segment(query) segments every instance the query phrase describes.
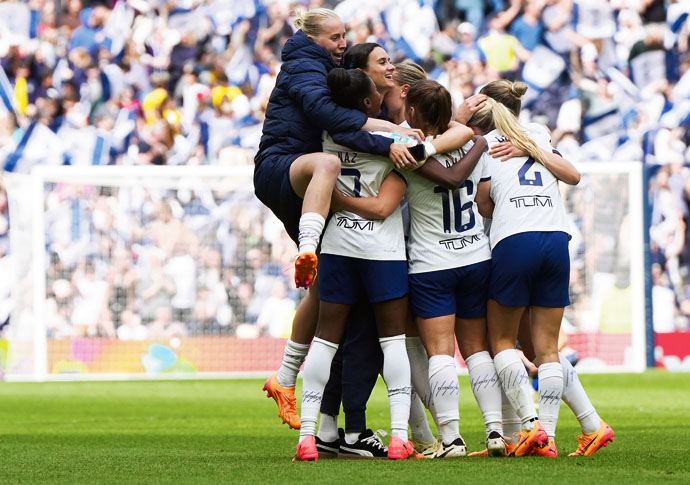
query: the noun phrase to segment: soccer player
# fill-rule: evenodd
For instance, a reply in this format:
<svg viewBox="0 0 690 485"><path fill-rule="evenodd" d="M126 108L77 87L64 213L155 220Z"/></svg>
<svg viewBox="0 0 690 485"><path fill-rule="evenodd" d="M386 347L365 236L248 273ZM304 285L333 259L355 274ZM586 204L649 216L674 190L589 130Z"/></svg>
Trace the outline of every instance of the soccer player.
<svg viewBox="0 0 690 485"><path fill-rule="evenodd" d="M366 404L376 383L382 364L383 357L376 332L372 307L367 302L358 302L351 310L344 339L334 359L329 380L324 392L316 442L321 458L331 456L372 458L387 457L387 450L376 434L366 427ZM396 69L385 50L377 43L361 43L348 48L343 57L343 63L346 69L360 69L370 77L383 99L395 85L393 79ZM341 400L345 416L345 426L342 432L338 431L337 421ZM338 138L341 134L334 134L341 144L347 145L350 140ZM361 147L358 151L376 151L375 147ZM382 112L376 116L385 118L386 107L382 104ZM387 138L389 147L392 140Z"/></svg>
<svg viewBox="0 0 690 485"><path fill-rule="evenodd" d="M428 355L428 386L438 422L441 444L431 458L466 456L466 446L459 432L459 413L458 409L459 387L454 357L456 332L459 348L468 366L473 391L482 411L487 428L487 446L492 455L505 455L505 444L502 437L500 388L486 338L486 304L491 253L474 198L477 193L488 190L487 159L482 154L487 147L483 137L475 137L474 143L466 145L467 157L462 161L463 151L435 155L422 167L408 175L408 187L406 195L410 210L410 237L408 241L410 302L420 334ZM452 100L447 90L434 81L422 81L409 88L406 99L407 117L410 126L421 129L425 135L433 137L444 131L452 115Z"/></svg>
<svg viewBox="0 0 690 485"><path fill-rule="evenodd" d="M254 184L257 197L282 221L288 234L300 246L295 265L295 284L310 289L297 310L290 338L286 345L282 364L278 372L265 383L264 389L279 405L279 417L292 428L298 429L301 425L295 409L294 387L299 369L305 357L314 334L318 311L317 285L315 279L317 263L316 251L329 209L332 191L340 169L340 161L336 155L322 152L321 143L322 129L331 132L365 130L392 130L394 124L368 117L360 111L343 108L332 101L326 83L327 72L340 65L346 46L344 25L335 12L327 9L315 9L308 11L298 9L295 23L300 29L286 44L282 52L283 63L268 104L261 142L255 160ZM411 165L416 162L403 145L391 145L391 158L400 165ZM416 136L413 130L395 129L400 132Z"/></svg>
<svg viewBox="0 0 690 485"><path fill-rule="evenodd" d="M324 140L324 149L338 154L343 166L336 186L354 201L363 195L376 198L378 204L363 218L347 210L338 210L338 200L334 199L336 212L330 221L323 237L320 267L319 310L318 324L312 348L305 363L302 401L302 424L295 460L317 460L318 456L314 435L317 417L332 360L344 333L346 319L351 305L355 303L359 291L363 290L374 307L380 342L384 357L383 376L388 388L391 417L391 438L388 448L388 459L405 459L418 456L408 439L407 432L410 403L410 369L405 347L404 323L407 311L407 294L406 263L400 202L405 191L405 180L395 171L387 159L353 151L334 142L327 134ZM328 74L328 84L335 100L343 106L360 109L370 117L380 113L382 99L371 79L363 71L335 69Z"/></svg>
<svg viewBox="0 0 690 485"><path fill-rule="evenodd" d="M578 449L568 456L590 456L613 440L614 433L607 423L601 419L588 397L578 378L576 371L570 361L559 352L559 359L563 369L564 383L562 399L570 408L580 423L583 434L578 437ZM479 95L473 100L468 100L470 105L475 106L480 103L488 96L503 104L517 117L521 109L521 99L528 87L523 83L504 80L499 80L488 84L482 88ZM523 352L530 361L534 361L535 356L529 322L529 311L522 314L519 333L519 341ZM504 160L523 154L508 142L496 144L492 149L491 154ZM509 416L511 412L510 406L506 406L504 416L504 432L510 441L511 433L506 424L515 420Z"/></svg>
<svg viewBox="0 0 690 485"><path fill-rule="evenodd" d="M375 329L367 328L370 323L364 310L368 306L358 304L350 313L358 315L357 319L350 318L344 340L335 357L330 378L324 392L320 421L316 442L321 457L338 455L343 456L374 457L387 456L387 450L370 430L366 429L366 402L372 391L381 367L382 355ZM383 98L382 113L378 116L386 116L396 124L404 123L406 128L404 100L411 84L426 78L426 72L419 66L408 60L393 66L387 53L378 43L361 43L353 46L344 53L344 64L347 68L360 69L370 77ZM419 452L433 446L437 451L436 441L432 434L421 402L413 388L410 422L412 440ZM459 147L471 137L472 133L466 126L448 129L445 134L435 139L429 150L448 150ZM415 372L424 372L424 379L428 381L427 358L415 330L411 337L409 327L406 332L406 345L409 354L416 355L414 347L417 343L424 355L424 367L412 369L414 387ZM340 437L337 422L341 395L345 414L345 429ZM340 143L347 145L350 139L341 133L332 136ZM367 151L365 146L357 151ZM427 400L432 411L434 406ZM391 139L387 138L389 146ZM342 394L340 388L342 382Z"/></svg>
<svg viewBox="0 0 690 485"><path fill-rule="evenodd" d="M568 221L558 188L558 179L575 186L581 177L570 163L553 153L549 134L539 125L521 126L514 114L505 106L489 97L482 108L475 112L468 123L478 134L484 135L491 147L508 140L527 155L511 157L504 162L492 157L489 201L478 201L481 215L492 219L490 239L492 254L487 314L490 346L493 352L496 370L506 396L520 418L523 430L511 455L520 456L534 453L544 456L558 456L553 440L563 388L563 372L558 355L558 335L564 307L569 304L568 286L569 282ZM540 381L540 422L533 403L527 374L515 348L521 316L527 307L530 311L530 322Z"/></svg>

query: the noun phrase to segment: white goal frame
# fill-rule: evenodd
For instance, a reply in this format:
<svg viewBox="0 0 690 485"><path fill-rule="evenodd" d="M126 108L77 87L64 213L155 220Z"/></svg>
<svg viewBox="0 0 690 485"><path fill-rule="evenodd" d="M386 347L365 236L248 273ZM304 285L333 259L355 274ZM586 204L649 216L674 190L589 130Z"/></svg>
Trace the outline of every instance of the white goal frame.
<svg viewBox="0 0 690 485"><path fill-rule="evenodd" d="M33 312L33 373L29 375L6 374L5 379L13 381L35 381L192 378L257 377L265 372L224 372L180 374L148 375L144 373L130 374L51 374L48 368L48 346L45 314L46 286L45 216L44 212L45 184L63 182L92 185L121 186L145 185L149 187L174 188L169 181L174 180L188 188L190 179L212 180L221 184L233 179L244 190L253 190L252 182L253 166L226 167L218 166L109 166L103 167L35 166L30 175L6 174L5 177L28 177L30 181L31 198L32 256L30 268L14 268L18 272L30 270L32 275ZM630 266L630 286L632 294L633 311L631 353L633 357L625 366L605 368L604 372L640 372L646 370L646 329L645 306L643 194L643 165L639 162L578 163L577 167L583 174L610 173L628 174L629 179L628 204L630 216L631 251Z"/></svg>

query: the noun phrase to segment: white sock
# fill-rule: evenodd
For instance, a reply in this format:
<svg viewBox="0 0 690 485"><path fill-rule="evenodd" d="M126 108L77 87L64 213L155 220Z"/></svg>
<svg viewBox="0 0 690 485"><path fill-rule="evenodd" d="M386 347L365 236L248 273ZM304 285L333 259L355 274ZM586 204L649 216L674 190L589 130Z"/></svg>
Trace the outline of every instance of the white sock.
<svg viewBox="0 0 690 485"><path fill-rule="evenodd" d="M296 343L288 339L284 351L282 363L277 376L277 381L280 386L285 387L295 387L298 373L310 348L310 344L302 344Z"/></svg>
<svg viewBox="0 0 690 485"><path fill-rule="evenodd" d="M429 381L435 407L439 424L439 435L444 444L450 444L456 439L460 437L459 428L459 386L454 357L447 355L436 355L429 358Z"/></svg>
<svg viewBox="0 0 690 485"><path fill-rule="evenodd" d="M535 406L531 396L532 390L526 370L515 349L507 349L498 353L494 358L494 362L501 384L506 396L520 418L522 426L525 430L531 431L537 418L537 414Z"/></svg>
<svg viewBox="0 0 690 485"><path fill-rule="evenodd" d="M406 347L411 369L411 378L412 386L424 405L430 412L435 423L438 429L438 422L435 408L429 384L429 374L428 369L429 363L426 351L419 337L406 337Z"/></svg>
<svg viewBox="0 0 690 485"><path fill-rule="evenodd" d="M563 371L560 362L550 362L541 364L538 369L539 387L539 420L550 438L554 439L563 389Z"/></svg>
<svg viewBox="0 0 690 485"><path fill-rule="evenodd" d="M312 348L306 360L303 376L303 384L301 418L300 441L305 437L315 434L316 422L318 417L324 390L330 375L330 369L333 358L338 348L338 345L318 338L314 338Z"/></svg>
<svg viewBox="0 0 690 485"><path fill-rule="evenodd" d="M322 441L327 442L332 442L339 438L338 431L338 415L332 415L320 413L319 426L317 435Z"/></svg>
<svg viewBox="0 0 690 485"><path fill-rule="evenodd" d="M423 404L413 386L411 397L411 402L409 424L411 439L420 442L429 443L433 441L434 437L429 425L425 409Z"/></svg>
<svg viewBox="0 0 690 485"><path fill-rule="evenodd" d="M503 435L502 416L501 412L502 408L501 385L497 375L493 360L488 351L482 351L471 355L465 360L468 370L471 387L484 419L487 437L491 431L496 431Z"/></svg>
<svg viewBox="0 0 690 485"><path fill-rule="evenodd" d="M345 440L347 444L353 444L358 441L358 440L360 433L358 432L346 432L345 435Z"/></svg>
<svg viewBox="0 0 690 485"><path fill-rule="evenodd" d="M521 430L521 421L507 397L501 388L502 402L502 411L503 433L505 441L513 444L517 444L518 440L517 434L519 434Z"/></svg>
<svg viewBox="0 0 690 485"><path fill-rule="evenodd" d="M301 215L299 223L299 233L298 237L299 243L299 253L310 252L314 253L318 245L322 233L324 229L325 220L320 214L313 212L306 212Z"/></svg>
<svg viewBox="0 0 690 485"><path fill-rule="evenodd" d="M570 408L580 423L583 434L590 434L596 432L600 427L601 419L588 397L579 380L577 373L569 361L563 355L559 353L560 362L563 370L564 383L562 399Z"/></svg>
<svg viewBox="0 0 690 485"><path fill-rule="evenodd" d="M391 420L391 434L400 438L406 443L408 439L408 425L410 409L411 386L410 379L410 366L405 347L405 334L379 339L383 353L383 377L388 389Z"/></svg>

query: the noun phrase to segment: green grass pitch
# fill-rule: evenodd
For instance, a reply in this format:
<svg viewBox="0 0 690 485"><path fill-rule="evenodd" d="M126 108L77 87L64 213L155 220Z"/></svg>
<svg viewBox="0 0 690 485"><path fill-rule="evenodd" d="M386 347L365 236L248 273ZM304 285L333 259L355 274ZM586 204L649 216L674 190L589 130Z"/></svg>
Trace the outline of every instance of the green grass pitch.
<svg viewBox="0 0 690 485"><path fill-rule="evenodd" d="M615 429L615 441L592 457L568 458L567 454L575 449L579 427L570 410L562 406L556 441L560 457L554 460L534 457L506 459L473 458L398 462L350 460L325 460L307 463L291 463L298 434L279 423L276 405L261 392L261 380L165 381L21 384L0 383L0 484L21 483L333 483L354 484L377 483L544 483L690 483L690 374L672 374L654 371L639 375L585 375L580 378L601 415ZM466 377L461 377L461 430L471 452L483 448L483 425ZM369 404L368 420L371 428L389 428L385 388L380 381Z"/></svg>

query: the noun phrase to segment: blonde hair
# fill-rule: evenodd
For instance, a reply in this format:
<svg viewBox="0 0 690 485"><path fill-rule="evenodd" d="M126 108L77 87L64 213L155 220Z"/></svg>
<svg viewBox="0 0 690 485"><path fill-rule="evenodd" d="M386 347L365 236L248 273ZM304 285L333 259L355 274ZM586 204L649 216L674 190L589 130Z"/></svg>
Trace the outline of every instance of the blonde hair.
<svg viewBox="0 0 690 485"><path fill-rule="evenodd" d="M512 113L517 117L521 109L521 97L526 93L528 86L522 82L513 82L509 80L501 79L489 83L480 90L480 93L484 94L509 108Z"/></svg>
<svg viewBox="0 0 690 485"><path fill-rule="evenodd" d="M401 86L406 84L411 86L420 81L427 79L427 73L420 65L410 60L405 60L395 64L396 71L393 74L394 81Z"/></svg>
<svg viewBox="0 0 690 485"><path fill-rule="evenodd" d="M471 127L476 127L485 134L495 128L511 142L515 146L529 154L530 156L543 165L545 164L545 157L538 145L527 135L516 117L506 106L492 98L489 97L482 108L473 114L467 125Z"/></svg>
<svg viewBox="0 0 690 485"><path fill-rule="evenodd" d="M294 22L295 26L302 30L307 36L317 36L323 32L323 24L328 20L332 18L340 20L339 16L332 10L324 8L319 8L308 10L302 7L295 8L295 18Z"/></svg>

